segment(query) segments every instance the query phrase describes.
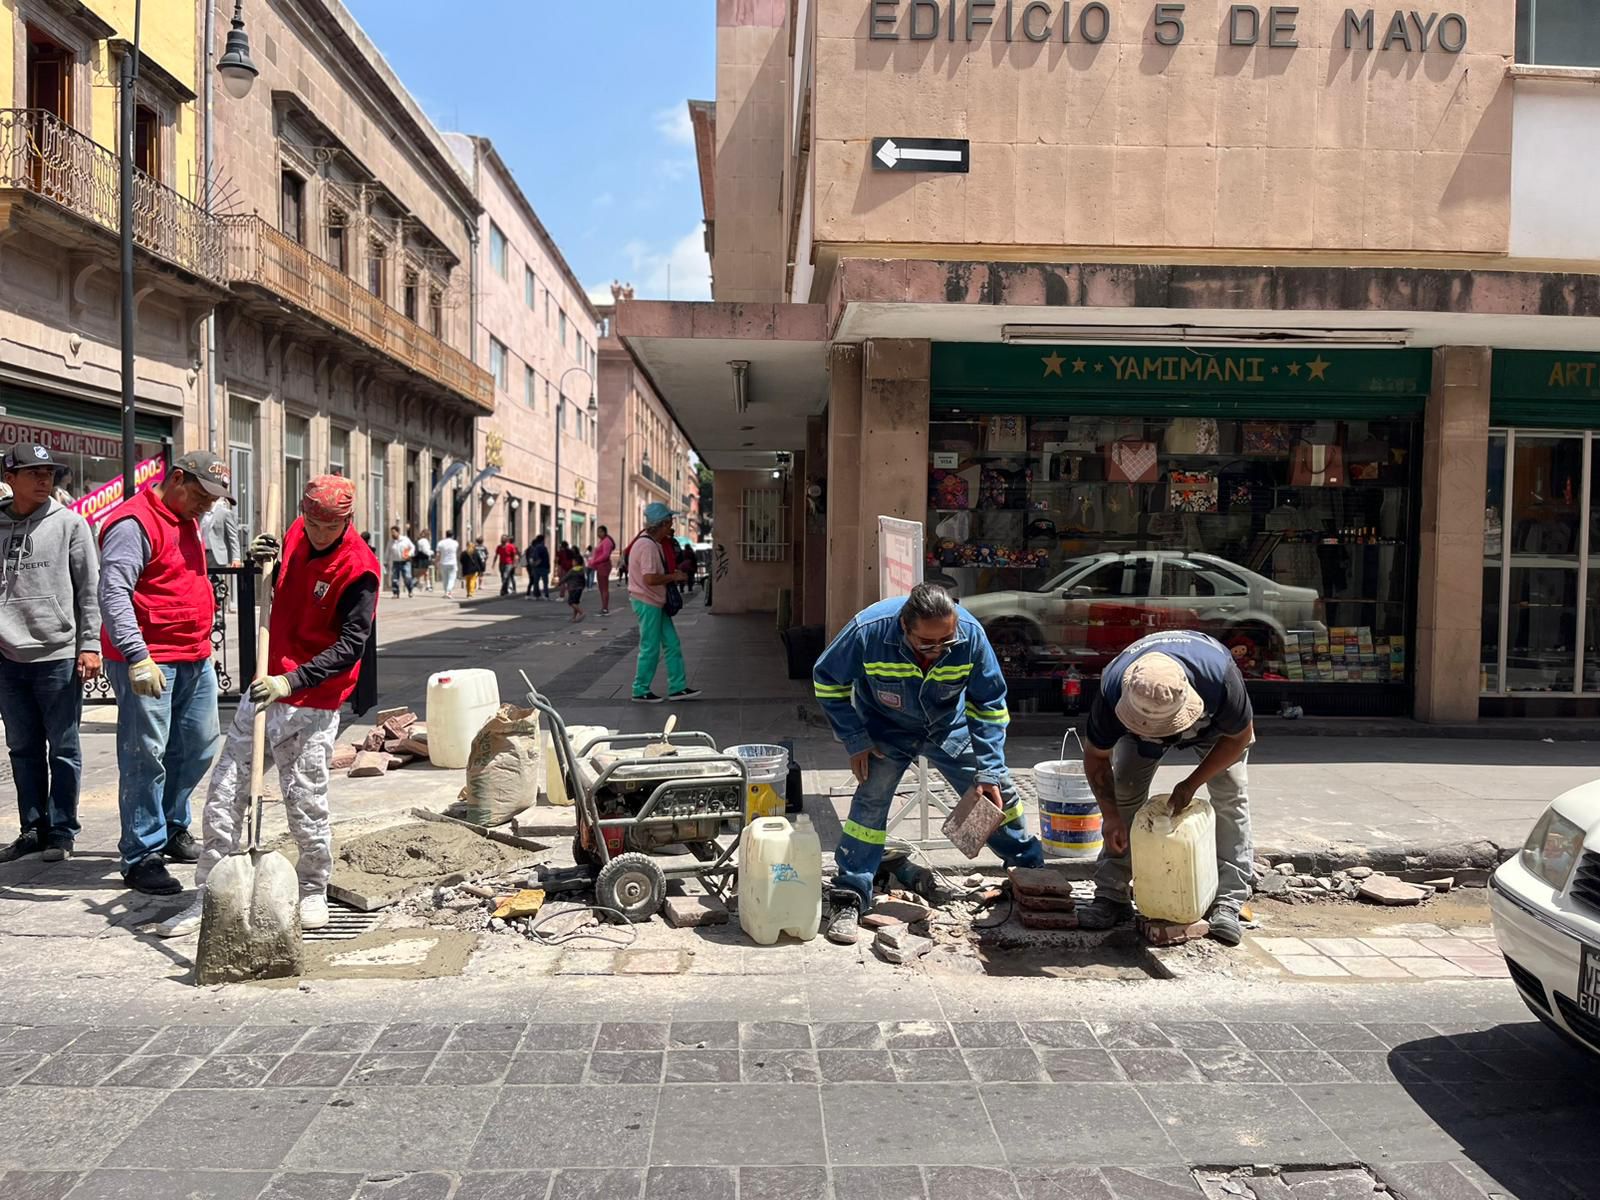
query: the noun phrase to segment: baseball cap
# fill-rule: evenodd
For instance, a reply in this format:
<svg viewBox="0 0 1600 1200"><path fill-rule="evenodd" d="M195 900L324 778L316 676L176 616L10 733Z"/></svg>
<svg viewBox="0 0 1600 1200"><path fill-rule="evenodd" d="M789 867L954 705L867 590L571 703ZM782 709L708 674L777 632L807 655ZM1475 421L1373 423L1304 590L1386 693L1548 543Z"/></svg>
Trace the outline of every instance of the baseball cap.
<svg viewBox="0 0 1600 1200"><path fill-rule="evenodd" d="M195 478L209 495L220 498L231 498L231 475L226 463L216 455L208 451L194 450L177 457L171 464L173 469L180 470Z"/></svg>
<svg viewBox="0 0 1600 1200"><path fill-rule="evenodd" d="M19 443L11 446L6 450L3 461L3 470L11 471L40 466L57 467L61 465L55 461L49 448L45 445L32 443Z"/></svg>
<svg viewBox="0 0 1600 1200"><path fill-rule="evenodd" d="M658 502L652 502L645 507L644 518L647 526L652 526L675 517L677 514L665 504Z"/></svg>
<svg viewBox="0 0 1600 1200"><path fill-rule="evenodd" d="M1121 694L1115 706L1115 714L1124 727L1137 736L1157 740L1175 736L1190 728L1204 713L1204 703L1192 686L1182 664L1170 655L1156 652L1140 655L1123 672Z"/></svg>

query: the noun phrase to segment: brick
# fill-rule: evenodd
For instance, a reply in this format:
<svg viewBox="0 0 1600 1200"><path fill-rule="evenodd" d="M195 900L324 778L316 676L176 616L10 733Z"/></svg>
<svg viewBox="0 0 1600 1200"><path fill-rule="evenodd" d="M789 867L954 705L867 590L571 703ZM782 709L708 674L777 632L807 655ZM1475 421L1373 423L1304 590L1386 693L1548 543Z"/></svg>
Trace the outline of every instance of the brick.
<svg viewBox="0 0 1600 1200"><path fill-rule="evenodd" d="M357 754L347 774L352 778L362 778L384 775L388 766L388 756L381 751L373 751L363 750Z"/></svg>
<svg viewBox="0 0 1600 1200"><path fill-rule="evenodd" d="M941 826L943 834L969 859L975 859L1004 820L1003 811L973 788L966 793Z"/></svg>
<svg viewBox="0 0 1600 1200"><path fill-rule="evenodd" d="M1388 906L1419 905L1426 894L1430 894L1426 890L1383 875L1375 875L1363 882L1358 893L1360 899L1370 902Z"/></svg>
<svg viewBox="0 0 1600 1200"><path fill-rule="evenodd" d="M412 710L402 706L380 710L373 718L375 725L381 725L390 719L404 715Z"/></svg>
<svg viewBox="0 0 1600 1200"><path fill-rule="evenodd" d="M1070 896L1043 896L1018 892L1016 896L1016 902L1019 908L1034 912L1072 912L1075 908L1075 900Z"/></svg>
<svg viewBox="0 0 1600 1200"><path fill-rule="evenodd" d="M878 930L901 926L905 926L906 922L899 917L882 913L874 912L863 916L860 920L860 925L867 928Z"/></svg>
<svg viewBox="0 0 1600 1200"><path fill-rule="evenodd" d="M729 917L728 909L718 897L707 894L697 895L667 896L663 914L668 925L675 928L691 928L728 923Z"/></svg>
<svg viewBox="0 0 1600 1200"><path fill-rule="evenodd" d="M399 741L396 752L412 755L419 758L426 758L429 754L428 742L425 734L418 735L414 729L410 734Z"/></svg>
<svg viewBox="0 0 1600 1200"><path fill-rule="evenodd" d="M340 744L335 747L331 757L330 766L332 770L345 770L354 764L359 749L353 744Z"/></svg>
<svg viewBox="0 0 1600 1200"><path fill-rule="evenodd" d="M1210 928L1209 923L1203 919L1187 925L1163 921L1147 920L1142 923L1142 932L1147 942L1155 946L1172 946L1203 938L1209 934Z"/></svg>
<svg viewBox="0 0 1600 1200"><path fill-rule="evenodd" d="M380 726L368 732L360 745L360 749L365 752L381 752L386 738L384 729Z"/></svg>
<svg viewBox="0 0 1600 1200"><path fill-rule="evenodd" d="M899 924L878 929L876 939L876 944L896 949L903 949L908 945L920 940L919 935L913 934L909 925Z"/></svg>
<svg viewBox="0 0 1600 1200"><path fill-rule="evenodd" d="M879 901L874 905L872 915L886 917L894 921L914 924L928 919L930 911L926 906L912 903L908 901L888 899Z"/></svg>
<svg viewBox="0 0 1600 1200"><path fill-rule="evenodd" d="M1019 868L1010 868L1009 874L1015 893L1049 897L1072 896L1072 883L1061 870L1053 868Z"/></svg>
<svg viewBox="0 0 1600 1200"><path fill-rule="evenodd" d="M908 936L905 942L898 946L885 945L880 939L874 946L876 953L887 961L900 965L905 965L915 961L932 950L934 945L932 940L924 937Z"/></svg>
<svg viewBox="0 0 1600 1200"><path fill-rule="evenodd" d="M1020 908L1016 912L1023 927L1040 930L1074 930L1078 928L1078 918L1075 912L1060 913L1038 912Z"/></svg>
<svg viewBox="0 0 1600 1200"><path fill-rule="evenodd" d="M408 710L401 714L390 718L382 722L379 727L385 732L386 737L393 738L403 737L418 720L414 712Z"/></svg>

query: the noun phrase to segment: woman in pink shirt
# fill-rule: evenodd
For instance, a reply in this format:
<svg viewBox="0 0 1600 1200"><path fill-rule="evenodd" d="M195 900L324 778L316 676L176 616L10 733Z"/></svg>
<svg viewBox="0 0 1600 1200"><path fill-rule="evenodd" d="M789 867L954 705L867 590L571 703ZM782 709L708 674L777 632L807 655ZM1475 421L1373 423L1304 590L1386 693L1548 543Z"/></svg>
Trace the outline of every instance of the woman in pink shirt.
<svg viewBox="0 0 1600 1200"><path fill-rule="evenodd" d="M599 539L587 564L594 572L600 595L601 616L609 616L609 578L611 570L611 560L616 548L614 540L610 537L605 525L598 528Z"/></svg>

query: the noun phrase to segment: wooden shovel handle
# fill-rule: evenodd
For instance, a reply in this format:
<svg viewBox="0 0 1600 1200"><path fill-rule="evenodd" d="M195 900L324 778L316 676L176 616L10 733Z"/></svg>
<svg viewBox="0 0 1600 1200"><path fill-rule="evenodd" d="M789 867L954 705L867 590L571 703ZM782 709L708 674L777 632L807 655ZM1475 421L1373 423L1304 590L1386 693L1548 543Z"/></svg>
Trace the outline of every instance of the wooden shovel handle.
<svg viewBox="0 0 1600 1200"><path fill-rule="evenodd" d="M247 844L254 849L259 843L261 819L260 814L265 760L267 704L260 704L255 709L252 732L253 736L250 783L251 811L251 825ZM276 561L261 563L262 571L258 610L259 615L253 680L269 674L270 654L270 623L272 596L272 572ZM263 526L270 526L279 510L279 485L275 482L268 485L266 510Z"/></svg>

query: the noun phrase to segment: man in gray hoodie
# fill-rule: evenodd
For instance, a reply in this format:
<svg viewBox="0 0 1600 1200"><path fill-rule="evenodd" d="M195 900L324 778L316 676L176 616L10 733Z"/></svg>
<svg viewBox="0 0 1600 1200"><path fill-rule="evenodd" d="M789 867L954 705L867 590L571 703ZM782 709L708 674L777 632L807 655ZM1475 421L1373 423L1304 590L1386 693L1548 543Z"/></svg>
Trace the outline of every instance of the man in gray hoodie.
<svg viewBox="0 0 1600 1200"><path fill-rule="evenodd" d="M0 849L0 863L40 853L45 861L59 861L70 855L79 827L77 816L82 761L79 734L84 683L100 675L100 613L97 595L99 566L92 536L83 517L51 498L57 466L48 447L21 443L6 449L0 467L12 495L0 503L0 708L16 786L21 829L19 838Z"/></svg>

